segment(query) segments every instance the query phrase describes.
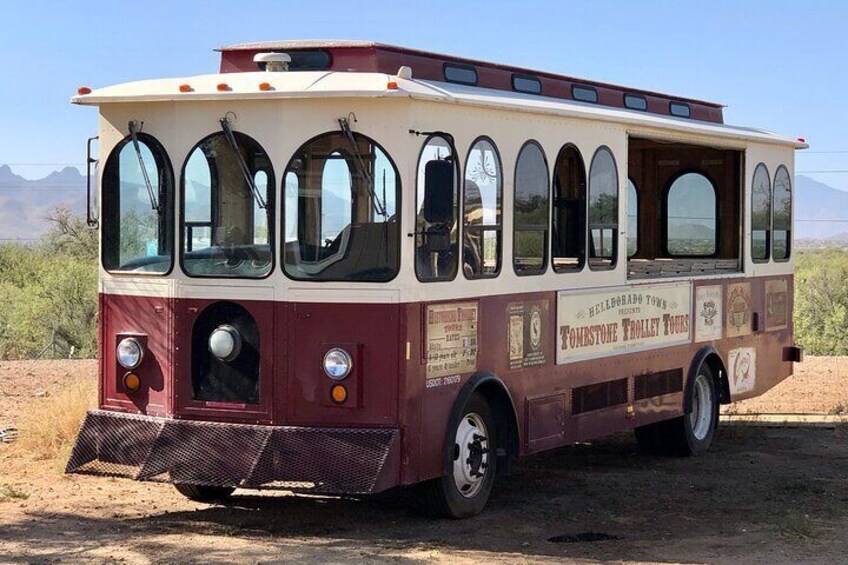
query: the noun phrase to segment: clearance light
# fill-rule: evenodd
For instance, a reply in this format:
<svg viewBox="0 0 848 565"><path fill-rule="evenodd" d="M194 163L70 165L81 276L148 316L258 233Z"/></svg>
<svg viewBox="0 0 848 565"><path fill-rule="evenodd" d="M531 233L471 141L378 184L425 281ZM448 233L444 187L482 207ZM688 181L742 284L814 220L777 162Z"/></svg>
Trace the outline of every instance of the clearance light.
<svg viewBox="0 0 848 565"><path fill-rule="evenodd" d="M81 86L83 87L79 87L77 91L78 95L86 95L91 94L92 90L91 88L86 86Z"/></svg>
<svg viewBox="0 0 848 565"><path fill-rule="evenodd" d="M188 84L181 84L179 87L179 91L182 93L186 93L194 91L193 90L193 88Z"/></svg>
<svg viewBox="0 0 848 565"><path fill-rule="evenodd" d="M387 84L387 89L392 90L397 90L399 87L397 82L393 81L389 81Z"/></svg>
<svg viewBox="0 0 848 565"><path fill-rule="evenodd" d="M139 389L140 385L140 378L135 373L129 372L124 375L123 380L123 385L125 389L130 392L135 392Z"/></svg>
<svg viewBox="0 0 848 565"><path fill-rule="evenodd" d="M346 388L342 385L336 385L331 388L331 396L334 402L339 403L339 404L344 403L347 399L348 394Z"/></svg>
<svg viewBox="0 0 848 565"><path fill-rule="evenodd" d="M806 142L805 138L801 137L797 138L797 141L801 143L806 143Z"/></svg>
<svg viewBox="0 0 848 565"><path fill-rule="evenodd" d="M218 84L217 85L217 90L222 92L231 90L229 85L226 83L220 83Z"/></svg>
<svg viewBox="0 0 848 565"><path fill-rule="evenodd" d="M259 84L259 90L264 91L269 91L274 90L273 86L269 83L267 82L263 82Z"/></svg>

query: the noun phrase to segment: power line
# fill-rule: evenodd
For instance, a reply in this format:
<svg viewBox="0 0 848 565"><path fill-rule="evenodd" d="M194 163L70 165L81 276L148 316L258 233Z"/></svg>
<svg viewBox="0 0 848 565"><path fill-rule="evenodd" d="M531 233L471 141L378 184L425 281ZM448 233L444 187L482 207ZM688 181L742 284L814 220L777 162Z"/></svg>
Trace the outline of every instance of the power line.
<svg viewBox="0 0 848 565"><path fill-rule="evenodd" d="M819 170L817 171L796 171L796 175L799 174L837 174L848 173L848 170Z"/></svg>

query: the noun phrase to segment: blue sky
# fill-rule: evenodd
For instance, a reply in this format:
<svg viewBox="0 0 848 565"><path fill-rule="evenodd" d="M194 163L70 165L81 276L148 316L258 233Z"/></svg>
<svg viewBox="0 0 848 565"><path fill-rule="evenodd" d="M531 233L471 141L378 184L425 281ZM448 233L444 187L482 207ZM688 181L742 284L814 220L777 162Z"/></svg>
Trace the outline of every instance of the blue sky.
<svg viewBox="0 0 848 565"><path fill-rule="evenodd" d="M219 58L212 48L235 42L272 39L327 38L368 39L573 75L725 103L727 123L760 127L809 140L812 151L798 156L797 171L848 169L848 3L807 1L630 2L601 0L533 2L392 1L388 2L176 1L130 2L90 0L83 4L34 1L3 3L0 42L0 107L4 108L0 138L0 164L11 163L15 172L34 179L62 165L83 162L85 138L96 131L96 110L71 106L67 101L80 85L99 86L140 79L216 72ZM848 191L848 174L813 175L817 179Z"/></svg>

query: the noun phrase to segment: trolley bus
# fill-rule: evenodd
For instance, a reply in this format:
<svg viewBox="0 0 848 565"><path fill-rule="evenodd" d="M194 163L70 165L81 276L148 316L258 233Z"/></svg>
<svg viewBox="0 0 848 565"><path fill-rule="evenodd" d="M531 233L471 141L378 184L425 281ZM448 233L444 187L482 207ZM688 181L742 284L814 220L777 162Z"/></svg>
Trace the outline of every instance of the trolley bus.
<svg viewBox="0 0 848 565"><path fill-rule="evenodd" d="M721 104L363 41L283 41L223 47L219 73L80 89L72 103L99 107L99 163L90 154L90 223L100 228L99 320L100 360L99 407L87 414L66 470L171 483L186 497L221 502L237 487L367 495L420 482L422 502L440 515L465 518L483 510L495 483L517 457L632 429L641 447L656 453L701 455L714 438L720 404L760 395L790 375L804 352L793 343L792 184L795 152L805 141L724 123Z"/></svg>

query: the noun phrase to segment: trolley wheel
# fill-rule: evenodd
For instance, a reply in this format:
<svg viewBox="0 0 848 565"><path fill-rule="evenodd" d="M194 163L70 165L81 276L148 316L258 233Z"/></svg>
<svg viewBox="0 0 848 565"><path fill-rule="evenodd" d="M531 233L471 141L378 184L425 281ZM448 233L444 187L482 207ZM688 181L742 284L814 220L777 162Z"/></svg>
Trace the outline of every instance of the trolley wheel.
<svg viewBox="0 0 848 565"><path fill-rule="evenodd" d="M215 503L222 502L229 498L235 489L231 487L220 487L200 485L184 483L174 483L174 486L179 493L189 499L197 502L210 503Z"/></svg>
<svg viewBox="0 0 848 565"><path fill-rule="evenodd" d="M474 516L483 510L491 494L497 469L497 461L496 450L497 442L495 421L490 406L481 395L475 394L468 400L452 435L454 441L445 446L445 455L452 463L450 473L424 483L421 498L425 510L436 516L458 519Z"/></svg>

